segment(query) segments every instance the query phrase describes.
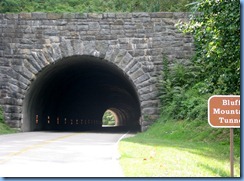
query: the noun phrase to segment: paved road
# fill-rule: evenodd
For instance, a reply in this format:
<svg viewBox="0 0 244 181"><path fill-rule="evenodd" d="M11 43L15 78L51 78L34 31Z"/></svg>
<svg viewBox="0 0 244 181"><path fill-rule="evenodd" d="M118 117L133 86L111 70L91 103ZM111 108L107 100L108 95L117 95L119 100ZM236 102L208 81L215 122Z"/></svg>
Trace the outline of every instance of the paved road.
<svg viewBox="0 0 244 181"><path fill-rule="evenodd" d="M6 135L0 135L0 177L123 177L123 174L119 164L118 157L117 144L119 139L126 135L125 132L112 132L108 133L104 132L46 132L27 132L25 133L21 133Z"/></svg>

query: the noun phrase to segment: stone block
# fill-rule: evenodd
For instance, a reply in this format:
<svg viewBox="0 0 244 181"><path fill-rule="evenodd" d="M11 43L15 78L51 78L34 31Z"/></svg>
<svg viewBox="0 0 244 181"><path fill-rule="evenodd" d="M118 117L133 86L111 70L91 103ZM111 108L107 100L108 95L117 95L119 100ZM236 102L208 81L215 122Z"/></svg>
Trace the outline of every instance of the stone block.
<svg viewBox="0 0 244 181"><path fill-rule="evenodd" d="M148 128L153 122L154 121L145 120L143 122L142 120L142 125L144 128Z"/></svg>
<svg viewBox="0 0 244 181"><path fill-rule="evenodd" d="M116 18L116 14L114 13L104 13L103 18Z"/></svg>
<svg viewBox="0 0 244 181"><path fill-rule="evenodd" d="M74 50L74 54L77 55L82 55L83 53L83 48L84 50L83 43L79 40L75 39L71 41L72 46Z"/></svg>
<svg viewBox="0 0 244 181"><path fill-rule="evenodd" d="M138 67L140 66L135 65L134 67L136 67L136 68L135 70L131 75L129 74L132 80L136 81L137 78L145 74L144 73L141 69L137 68L137 66Z"/></svg>
<svg viewBox="0 0 244 181"><path fill-rule="evenodd" d="M71 44L71 41L69 40L62 40L60 44L60 49L62 53L63 57L68 57L73 55L73 48Z"/></svg>
<svg viewBox="0 0 244 181"><path fill-rule="evenodd" d="M63 13L62 15L62 19L75 19L76 17L76 13L70 13L66 12L68 13Z"/></svg>
<svg viewBox="0 0 244 181"><path fill-rule="evenodd" d="M12 14L5 14L5 18L8 19L17 20L19 16L17 15L19 14L14 14L10 13Z"/></svg>
<svg viewBox="0 0 244 181"><path fill-rule="evenodd" d="M124 35L124 33L125 33L123 29L120 29L116 30L111 30L111 35L115 35L116 36L120 35Z"/></svg>
<svg viewBox="0 0 244 181"><path fill-rule="evenodd" d="M81 25L76 25L77 31L85 31L89 30L89 28L88 24L83 24Z"/></svg>
<svg viewBox="0 0 244 181"><path fill-rule="evenodd" d="M51 50L49 52L54 61L56 61L62 58L62 53L60 48L60 44L58 43L53 43L51 47Z"/></svg>
<svg viewBox="0 0 244 181"><path fill-rule="evenodd" d="M98 22L89 22L88 25L89 26L89 30L95 31L93 30L99 30L100 28L100 26Z"/></svg>
<svg viewBox="0 0 244 181"><path fill-rule="evenodd" d="M84 48L83 53L86 55L92 55L93 53L96 49L95 47L96 47L95 41L84 41L83 44Z"/></svg>
<svg viewBox="0 0 244 181"><path fill-rule="evenodd" d="M30 13L20 13L19 16L19 18L25 20L32 19L32 14Z"/></svg>
<svg viewBox="0 0 244 181"><path fill-rule="evenodd" d="M140 95L145 94L152 92L157 91L157 87L153 84L147 84L149 85L145 86L138 90L138 91Z"/></svg>
<svg viewBox="0 0 244 181"><path fill-rule="evenodd" d="M113 62L117 65L119 65L119 63L120 63L122 59L125 55L127 52L126 50L123 49L119 50L119 51L115 58Z"/></svg>
<svg viewBox="0 0 244 181"><path fill-rule="evenodd" d="M189 13L181 12L174 12L173 14L173 18L176 19L188 19Z"/></svg>
<svg viewBox="0 0 244 181"><path fill-rule="evenodd" d="M42 52L32 52L32 54L35 59L35 60L41 68L44 68L47 64L45 56L43 56Z"/></svg>
<svg viewBox="0 0 244 181"><path fill-rule="evenodd" d="M47 19L47 13L37 12L33 12L32 14L31 12L32 18L32 19L37 20Z"/></svg>
<svg viewBox="0 0 244 181"><path fill-rule="evenodd" d="M21 127L21 123L20 120L6 120L5 122L12 128L20 128Z"/></svg>
<svg viewBox="0 0 244 181"><path fill-rule="evenodd" d="M150 13L150 17L153 18L173 18L174 14L173 12L157 12L155 13Z"/></svg>
<svg viewBox="0 0 244 181"><path fill-rule="evenodd" d="M150 13L142 12L134 12L136 13L132 13L132 17L135 18L141 18L146 17L150 17L149 14Z"/></svg>
<svg viewBox="0 0 244 181"><path fill-rule="evenodd" d="M134 84L139 84L145 81L150 79L150 78L149 74L144 74L139 77L134 81L136 83Z"/></svg>
<svg viewBox="0 0 244 181"><path fill-rule="evenodd" d="M19 106L8 105L4 105L3 108L4 112L7 113L21 113L21 107Z"/></svg>
<svg viewBox="0 0 244 181"><path fill-rule="evenodd" d="M6 97L0 100L0 104L11 105L13 105L22 106L23 102L22 99L10 98L11 97Z"/></svg>
<svg viewBox="0 0 244 181"><path fill-rule="evenodd" d="M114 25L124 25L124 20L120 19L118 19L114 21L113 24Z"/></svg>
<svg viewBox="0 0 244 181"><path fill-rule="evenodd" d="M117 13L115 14L117 19L121 19L132 18L132 14L126 13Z"/></svg>
<svg viewBox="0 0 244 181"><path fill-rule="evenodd" d="M88 15L87 13L76 13L75 16L75 18L80 19L87 19Z"/></svg>
<svg viewBox="0 0 244 181"><path fill-rule="evenodd" d="M26 69L28 69L31 73L35 75L36 73L37 75L38 71L32 64L27 61L27 59L25 59L24 62L22 62Z"/></svg>
<svg viewBox="0 0 244 181"><path fill-rule="evenodd" d="M159 101L157 100L151 100L147 101L143 101L141 104L142 109L147 108L153 108L158 107L159 103Z"/></svg>
<svg viewBox="0 0 244 181"><path fill-rule="evenodd" d="M153 115L158 114L158 109L156 108L144 108L142 111L143 114L148 115Z"/></svg>
<svg viewBox="0 0 244 181"><path fill-rule="evenodd" d="M47 13L47 19L54 20L61 19L62 18L62 14L60 13Z"/></svg>
<svg viewBox="0 0 244 181"><path fill-rule="evenodd" d="M110 35L111 33L110 29L101 29L99 33L101 36L106 35Z"/></svg>
<svg viewBox="0 0 244 181"><path fill-rule="evenodd" d="M107 53L106 51L105 59L112 62L112 60L113 62L115 58L119 52L119 49L115 47L117 46L109 46L108 49Z"/></svg>
<svg viewBox="0 0 244 181"><path fill-rule="evenodd" d="M127 52L126 54L122 59L119 65L119 67L121 67L124 71L124 69L133 58L131 54Z"/></svg>
<svg viewBox="0 0 244 181"><path fill-rule="evenodd" d="M95 19L102 19L103 18L103 14L93 13L88 13L87 16L88 18Z"/></svg>
<svg viewBox="0 0 244 181"><path fill-rule="evenodd" d="M157 96L158 94L156 90L155 92L153 92L141 95L141 101L143 101L156 100L157 98Z"/></svg>
<svg viewBox="0 0 244 181"><path fill-rule="evenodd" d="M109 47L109 42L107 41L96 41L95 45L96 43L96 48L95 48L99 53L100 51L100 57L103 58L104 58Z"/></svg>

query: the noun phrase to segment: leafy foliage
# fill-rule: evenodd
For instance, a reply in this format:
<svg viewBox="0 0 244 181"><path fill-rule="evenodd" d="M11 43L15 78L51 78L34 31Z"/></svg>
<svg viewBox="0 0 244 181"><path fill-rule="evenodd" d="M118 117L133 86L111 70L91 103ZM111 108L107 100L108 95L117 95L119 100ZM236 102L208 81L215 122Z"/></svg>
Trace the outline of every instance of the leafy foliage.
<svg viewBox="0 0 244 181"><path fill-rule="evenodd" d="M203 94L199 91L203 85L198 78L200 71L200 67L196 66L190 61L180 62L176 62L170 67L170 63L165 56L163 59L163 66L162 77L160 80L160 94L159 96L161 104L161 113L165 118L165 116L171 119L178 120L207 120L207 100L210 94Z"/></svg>
<svg viewBox="0 0 244 181"><path fill-rule="evenodd" d="M103 125L115 125L115 118L112 112L108 110L104 113L103 120Z"/></svg>
<svg viewBox="0 0 244 181"><path fill-rule="evenodd" d="M11 128L4 122L4 118L2 109L0 106L0 135L3 134L13 133L16 132L15 130Z"/></svg>
<svg viewBox="0 0 244 181"><path fill-rule="evenodd" d="M145 0L105 0L107 1L101 0L43 0L1 0L0 5L0 13L15 12L13 13L22 12L32 12L36 11L47 12L102 12L147 12L170 11L189 11L189 7L185 5L192 2L194 0L149 0L151 1Z"/></svg>
<svg viewBox="0 0 244 181"><path fill-rule="evenodd" d="M207 122L207 101L210 96L214 94L240 94L240 2L236 0L203 0L192 3L194 11L188 23L179 22L178 26L181 31L192 34L195 40L196 54L189 63L177 63L173 66L170 65L166 58L164 58L163 67L162 80L160 83L160 90L161 112L164 121L167 120L194 120ZM240 137L240 129L235 130L236 135Z"/></svg>
<svg viewBox="0 0 244 181"><path fill-rule="evenodd" d="M4 123L4 120L2 108L0 106L0 123Z"/></svg>
<svg viewBox="0 0 244 181"><path fill-rule="evenodd" d="M194 12L190 18L190 23L185 23L179 22L178 26L184 33L190 33L194 36L196 48L196 56L195 63L202 67L202 72L201 77L204 81L206 85L205 87L205 91L216 94L240 94L240 0L202 0L193 4L193 8Z"/></svg>

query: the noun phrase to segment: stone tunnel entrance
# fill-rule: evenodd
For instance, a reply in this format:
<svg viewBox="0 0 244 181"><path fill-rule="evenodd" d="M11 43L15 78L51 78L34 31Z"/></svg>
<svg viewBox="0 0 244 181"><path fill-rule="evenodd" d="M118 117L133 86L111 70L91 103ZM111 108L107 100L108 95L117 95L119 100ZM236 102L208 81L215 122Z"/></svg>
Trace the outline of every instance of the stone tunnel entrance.
<svg viewBox="0 0 244 181"><path fill-rule="evenodd" d="M22 131L44 130L59 130L63 131L76 130L81 130L89 128L100 128L102 125L103 114L109 109L113 111L117 117L117 125L127 127L131 129L140 129L139 121L141 114L139 99L132 82L130 80L123 71L113 64L102 59L89 56L72 56L74 57L65 58L53 64L49 65L40 72L30 86L24 101L23 112L23 118Z"/></svg>

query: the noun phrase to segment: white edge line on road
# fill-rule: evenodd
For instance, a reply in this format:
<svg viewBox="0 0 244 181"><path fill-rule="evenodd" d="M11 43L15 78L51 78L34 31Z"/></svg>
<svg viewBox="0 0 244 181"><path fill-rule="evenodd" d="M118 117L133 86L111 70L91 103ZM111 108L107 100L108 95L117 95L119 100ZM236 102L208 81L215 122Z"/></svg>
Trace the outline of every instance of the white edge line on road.
<svg viewBox="0 0 244 181"><path fill-rule="evenodd" d="M112 160L118 160L120 157L120 155L118 151L118 146L119 142L131 131L129 131L127 132L121 136L115 144L114 151L115 149L115 152L112 157Z"/></svg>
<svg viewBox="0 0 244 181"><path fill-rule="evenodd" d="M130 131L129 131L127 132L120 137L119 139L116 143L117 146L118 144Z"/></svg>

